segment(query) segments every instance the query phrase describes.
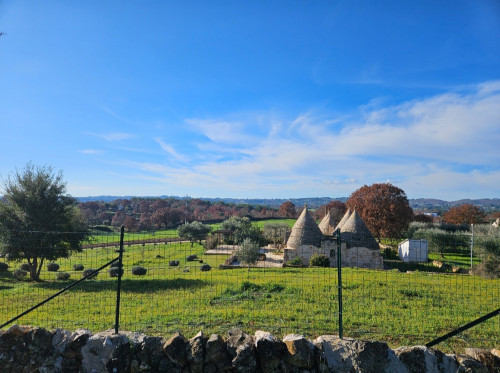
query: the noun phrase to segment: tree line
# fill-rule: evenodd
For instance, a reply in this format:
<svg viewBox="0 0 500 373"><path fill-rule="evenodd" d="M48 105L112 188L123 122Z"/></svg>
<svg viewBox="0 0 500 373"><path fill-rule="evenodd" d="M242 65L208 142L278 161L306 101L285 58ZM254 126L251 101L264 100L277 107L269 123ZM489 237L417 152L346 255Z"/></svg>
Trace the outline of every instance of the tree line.
<svg viewBox="0 0 500 373"><path fill-rule="evenodd" d="M15 172L7 178L3 187L4 197L0 207L0 253L12 260L28 260L31 278L37 281L43 263L62 257L68 257L72 251L82 251L82 244L90 234L89 225L106 224L125 227L129 230L149 229L154 225L158 228L177 227L183 223L186 228L188 222L191 228L204 228L198 222L214 220L223 221L221 228L232 234L224 239L239 243L248 238L257 243L267 240L276 242L282 235L283 226L269 227L265 235L250 223L250 218L295 218L300 212L291 201L286 201L277 209L264 206L237 205L220 202L213 203L199 199L119 199L108 203L91 201L78 204L75 199L66 193L66 186L61 172L57 173L50 167L38 167L30 163L22 170ZM407 231L411 220L417 220L402 189L388 183L365 185L352 193L347 202L333 201L315 210L316 218L320 219L329 212L338 222L347 209L358 212L373 235L379 240L383 238L399 238ZM444 221L457 225L477 224L485 220L485 214L476 205L464 204L450 209L443 217Z"/></svg>

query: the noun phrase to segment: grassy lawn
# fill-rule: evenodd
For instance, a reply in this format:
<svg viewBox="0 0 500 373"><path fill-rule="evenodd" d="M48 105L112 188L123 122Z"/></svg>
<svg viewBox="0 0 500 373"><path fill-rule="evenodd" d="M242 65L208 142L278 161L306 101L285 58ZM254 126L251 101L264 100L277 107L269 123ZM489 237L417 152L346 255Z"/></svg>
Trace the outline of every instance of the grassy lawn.
<svg viewBox="0 0 500 373"><path fill-rule="evenodd" d="M259 329L270 331L279 337L291 333L300 333L312 338L322 334L338 334L338 293L337 272L336 268L286 268L218 269L219 264L225 262L226 255L204 255L204 248L197 244L175 242L125 246L124 260L125 272L122 284L120 329L165 335L178 330L190 338L201 329L205 334L216 333L225 334L230 327L239 326L251 334ZM344 336L348 337L383 340L393 346L423 344L498 308L500 296L500 281L465 275L424 272L407 273L394 270L382 271L344 268L342 272ZM68 329L87 328L95 332L114 327L116 280L103 271L96 279L86 281L67 293L19 320L19 324ZM115 247L88 249L69 258L59 260L60 270L71 274L70 281L55 281L55 273L42 271L42 284L13 280L11 273L19 264L10 263L13 268L0 273L0 324L81 277L81 273L73 270L73 264L82 264L87 268L97 268L117 256ZM465 347L500 347L500 321L497 317L437 346L444 351L460 351ZM194 255L213 268L207 272L200 271L200 261L187 261L188 255ZM138 265L148 268L147 275L139 277L131 275L131 268ZM179 260L179 267L168 266L171 260ZM138 234L133 234L130 239L137 239Z"/></svg>

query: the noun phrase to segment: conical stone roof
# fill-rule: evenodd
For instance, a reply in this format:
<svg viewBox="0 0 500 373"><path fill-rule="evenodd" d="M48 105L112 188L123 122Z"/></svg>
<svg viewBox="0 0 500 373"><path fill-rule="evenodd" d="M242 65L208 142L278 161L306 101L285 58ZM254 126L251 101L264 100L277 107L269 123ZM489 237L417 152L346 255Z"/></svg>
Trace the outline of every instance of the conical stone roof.
<svg viewBox="0 0 500 373"><path fill-rule="evenodd" d="M322 233L315 220L309 211L306 204L301 214L292 228L290 235L287 242L287 248L292 249L297 249L303 245L313 245L317 247L321 247Z"/></svg>
<svg viewBox="0 0 500 373"><path fill-rule="evenodd" d="M364 247L375 250L379 250L379 246L372 234L356 210L354 210L346 222L342 225L341 230L341 237L342 241L345 241L348 247Z"/></svg>
<svg viewBox="0 0 500 373"><path fill-rule="evenodd" d="M342 228L342 227L347 221L351 215L351 211L352 210L348 209L342 218L334 229L333 231L335 231Z"/></svg>
<svg viewBox="0 0 500 373"><path fill-rule="evenodd" d="M329 211L328 211L318 226L323 234L326 235L331 235L334 230L334 222Z"/></svg>

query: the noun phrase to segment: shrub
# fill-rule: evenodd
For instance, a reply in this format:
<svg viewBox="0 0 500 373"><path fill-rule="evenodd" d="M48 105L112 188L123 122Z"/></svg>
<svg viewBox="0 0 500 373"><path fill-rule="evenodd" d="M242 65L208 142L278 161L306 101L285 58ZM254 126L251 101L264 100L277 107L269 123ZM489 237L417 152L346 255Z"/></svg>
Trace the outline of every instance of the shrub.
<svg viewBox="0 0 500 373"><path fill-rule="evenodd" d="M143 267L139 266L136 266L132 268L132 274L135 275L142 276L146 274L147 273L147 269Z"/></svg>
<svg viewBox="0 0 500 373"><path fill-rule="evenodd" d="M94 269L90 268L85 270L82 272L82 277L85 277L89 275L96 270ZM86 279L93 279L97 277L99 273L100 272L96 272L96 273Z"/></svg>
<svg viewBox="0 0 500 373"><path fill-rule="evenodd" d="M58 271L60 267L57 263L51 262L52 263L48 263L47 268L48 271L52 272L56 272Z"/></svg>
<svg viewBox="0 0 500 373"><path fill-rule="evenodd" d="M311 257L310 262L310 266L321 267L330 267L330 261L328 257L322 254L315 254Z"/></svg>
<svg viewBox="0 0 500 373"><path fill-rule="evenodd" d="M81 264L77 264L73 265L73 270L76 271L82 271L84 270L84 266Z"/></svg>
<svg viewBox="0 0 500 373"><path fill-rule="evenodd" d="M209 271L211 270L211 266L208 264L204 264L200 266L200 270L203 271Z"/></svg>
<svg viewBox="0 0 500 373"><path fill-rule="evenodd" d="M299 257L297 257L292 260L288 262L288 264L294 266L298 266L302 265L302 259Z"/></svg>
<svg viewBox="0 0 500 373"><path fill-rule="evenodd" d="M387 247L382 250L382 255L384 259L391 260L398 260L399 258L399 256L398 251L390 247Z"/></svg>
<svg viewBox="0 0 500 373"><path fill-rule="evenodd" d="M56 279L58 280L62 280L64 281L69 279L70 278L70 274L66 272L58 272L56 275Z"/></svg>
<svg viewBox="0 0 500 373"><path fill-rule="evenodd" d="M108 270L110 277L118 277L120 273L122 276L124 272L122 267L122 269L119 269L121 268L115 266L111 266Z"/></svg>
<svg viewBox="0 0 500 373"><path fill-rule="evenodd" d="M104 232L113 232L113 229L107 226L103 225L97 225L92 228L92 229Z"/></svg>
<svg viewBox="0 0 500 373"><path fill-rule="evenodd" d="M24 270L20 268L17 269L13 271L12 276L16 279L20 281L24 280L28 275L28 271Z"/></svg>
<svg viewBox="0 0 500 373"><path fill-rule="evenodd" d="M19 268L22 270L27 271L31 270L30 269L30 265L28 263L24 263L22 264L21 264Z"/></svg>
<svg viewBox="0 0 500 373"><path fill-rule="evenodd" d="M0 271L4 271L8 269L9 267L10 266L6 263L2 262L0 262Z"/></svg>
<svg viewBox="0 0 500 373"><path fill-rule="evenodd" d="M492 255L490 255L480 264L474 268L473 273L482 277L491 279L500 278L500 257Z"/></svg>

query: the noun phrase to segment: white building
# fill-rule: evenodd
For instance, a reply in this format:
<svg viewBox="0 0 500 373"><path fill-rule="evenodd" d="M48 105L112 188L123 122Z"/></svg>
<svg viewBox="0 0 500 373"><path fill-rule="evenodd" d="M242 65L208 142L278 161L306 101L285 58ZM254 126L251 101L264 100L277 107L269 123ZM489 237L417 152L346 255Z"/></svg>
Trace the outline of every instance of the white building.
<svg viewBox="0 0 500 373"><path fill-rule="evenodd" d="M400 260L404 262L427 262L428 258L428 244L427 240L423 239L407 239L398 244L398 251Z"/></svg>

